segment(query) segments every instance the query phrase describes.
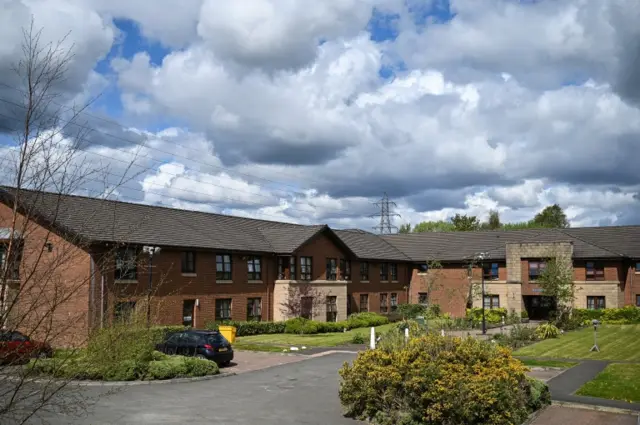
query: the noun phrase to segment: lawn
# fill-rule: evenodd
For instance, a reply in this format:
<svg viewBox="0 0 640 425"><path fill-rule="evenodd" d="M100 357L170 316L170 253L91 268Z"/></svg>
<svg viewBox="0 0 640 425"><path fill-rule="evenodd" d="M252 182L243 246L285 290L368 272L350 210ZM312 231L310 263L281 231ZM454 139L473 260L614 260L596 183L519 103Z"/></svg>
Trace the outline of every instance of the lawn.
<svg viewBox="0 0 640 425"><path fill-rule="evenodd" d="M573 362L569 362L552 360L525 359L519 359L523 364L530 367L550 367L565 368L569 368L574 366L578 363Z"/></svg>
<svg viewBox="0 0 640 425"><path fill-rule="evenodd" d="M594 343L592 327L566 333L554 339L548 339L520 349L513 354L517 356L576 359L628 360L633 361L640 361L640 325L602 325L598 330L598 344L600 352L589 352Z"/></svg>
<svg viewBox="0 0 640 425"><path fill-rule="evenodd" d="M364 336L365 341L369 341L370 328L360 328L344 332L312 334L307 335L287 334L274 334L246 336L237 338L233 348L244 349L241 347L248 347L261 345L272 346L277 346L282 349L292 346L298 346L317 347L321 346L325 347L342 345L350 343L355 334L360 334ZM376 333L385 332L397 325L395 324L388 324L376 327ZM266 351L267 347L262 347L266 349L258 351Z"/></svg>
<svg viewBox="0 0 640 425"><path fill-rule="evenodd" d="M591 381L587 383L578 390L577 394L581 395L633 402L640 402L640 364L611 364L599 374Z"/></svg>

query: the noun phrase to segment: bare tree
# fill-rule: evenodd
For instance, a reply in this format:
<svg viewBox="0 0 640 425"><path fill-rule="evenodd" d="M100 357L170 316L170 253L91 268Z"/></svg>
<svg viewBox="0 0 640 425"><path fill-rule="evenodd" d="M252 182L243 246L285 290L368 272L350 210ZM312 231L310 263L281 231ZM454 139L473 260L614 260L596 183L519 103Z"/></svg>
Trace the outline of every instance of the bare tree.
<svg viewBox="0 0 640 425"><path fill-rule="evenodd" d="M79 107L67 107L61 93L73 54L72 48L63 48L65 39L53 44L43 42L33 23L23 31L22 58L14 67L22 86L14 88L22 97L21 102L13 107L15 144L6 149L2 162L4 184L0 206L0 315L1 335L4 339L17 332L46 346L50 345L76 347L82 346L88 338L88 329L102 324L87 309L87 290L96 277L113 271L113 257L116 246L101 249L99 259L94 265L94 246L77 232L56 226L58 218L70 212L64 201L66 195L88 189L82 185L89 183L105 199L118 187L133 177L126 177L135 157L116 181L109 178L108 166L92 165L82 148L89 129L78 121L90 102ZM0 423L24 423L48 408L59 413L71 413L84 409L86 400L80 391L67 391L68 381L57 379L43 379L31 373L31 368L22 366L26 359L11 352L0 364ZM90 274L76 265L92 263ZM86 214L84 223L89 223L97 217ZM65 388L65 397L58 396Z"/></svg>
<svg viewBox="0 0 640 425"><path fill-rule="evenodd" d="M320 291L312 284L308 282L299 282L288 285L287 295L280 305L280 310L284 317L288 318L305 317L303 318L314 319L326 306L326 297L332 294Z"/></svg>

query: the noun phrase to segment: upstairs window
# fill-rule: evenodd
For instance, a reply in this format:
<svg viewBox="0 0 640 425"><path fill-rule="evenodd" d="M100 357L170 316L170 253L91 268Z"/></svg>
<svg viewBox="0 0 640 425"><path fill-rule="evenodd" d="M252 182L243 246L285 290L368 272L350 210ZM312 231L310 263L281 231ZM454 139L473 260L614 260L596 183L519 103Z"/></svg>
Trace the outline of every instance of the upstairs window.
<svg viewBox="0 0 640 425"><path fill-rule="evenodd" d="M182 273L196 273L196 268L195 261L196 253L193 251L182 251Z"/></svg>
<svg viewBox="0 0 640 425"><path fill-rule="evenodd" d="M593 262L586 262L586 280L591 281L604 280L605 276L604 275L604 267L601 263Z"/></svg>
<svg viewBox="0 0 640 425"><path fill-rule="evenodd" d="M345 259L340 259L340 268L342 279L343 280L350 280L351 273L350 266L350 261Z"/></svg>
<svg viewBox="0 0 640 425"><path fill-rule="evenodd" d="M248 280L252 280L257 281L261 280L261 258L257 256L251 256L247 258L248 274Z"/></svg>
<svg viewBox="0 0 640 425"><path fill-rule="evenodd" d="M499 278L499 264L497 263L487 263L483 265L483 276L485 280L498 280Z"/></svg>
<svg viewBox="0 0 640 425"><path fill-rule="evenodd" d="M337 278L337 259L335 258L327 258L326 263L326 277L325 275L326 280L330 280L335 281Z"/></svg>
<svg viewBox="0 0 640 425"><path fill-rule="evenodd" d="M388 281L388 264L386 263L380 263L380 280L383 281Z"/></svg>
<svg viewBox="0 0 640 425"><path fill-rule="evenodd" d="M635 267L635 271L636 273L640 273L640 262L636 262Z"/></svg>
<svg viewBox="0 0 640 425"><path fill-rule="evenodd" d="M390 275L392 281L397 281L398 279L398 268L397 264L393 263L389 265Z"/></svg>
<svg viewBox="0 0 640 425"><path fill-rule="evenodd" d="M544 261L529 261L529 280L533 280L534 281L538 279L543 273L546 268L546 262Z"/></svg>
<svg viewBox="0 0 640 425"><path fill-rule="evenodd" d="M303 280L308 281L312 280L312 257L308 257L304 256L300 258L300 270L301 268L300 275L300 279Z"/></svg>
<svg viewBox="0 0 640 425"><path fill-rule="evenodd" d="M124 248L117 251L116 255L115 276L115 280L137 280L137 255L135 249L131 248Z"/></svg>
<svg viewBox="0 0 640 425"><path fill-rule="evenodd" d="M278 280L285 279L286 275L286 270L288 266L289 271L289 275L288 279L292 280L296 279L296 256L285 257L281 256L278 259Z"/></svg>
<svg viewBox="0 0 640 425"><path fill-rule="evenodd" d="M366 262L361 262L360 265L360 280L363 281L368 281L369 279L369 264Z"/></svg>
<svg viewBox="0 0 640 425"><path fill-rule="evenodd" d="M216 280L232 280L232 258L230 254L217 254L216 257Z"/></svg>

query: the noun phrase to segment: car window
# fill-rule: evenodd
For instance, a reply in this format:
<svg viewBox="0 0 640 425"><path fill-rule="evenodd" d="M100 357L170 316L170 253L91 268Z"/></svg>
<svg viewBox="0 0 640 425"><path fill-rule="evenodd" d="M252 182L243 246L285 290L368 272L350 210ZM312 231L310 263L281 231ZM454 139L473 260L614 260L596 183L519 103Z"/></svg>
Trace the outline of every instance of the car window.
<svg viewBox="0 0 640 425"><path fill-rule="evenodd" d="M189 333L183 333L181 343L190 345L197 344L199 341L199 337L197 334Z"/></svg>
<svg viewBox="0 0 640 425"><path fill-rule="evenodd" d="M29 341L29 338L20 332L14 331L12 334L11 340L13 341L24 342Z"/></svg>
<svg viewBox="0 0 640 425"><path fill-rule="evenodd" d="M176 344L178 343L180 339L182 334L180 333L174 333L167 338L166 343L169 344Z"/></svg>
<svg viewBox="0 0 640 425"><path fill-rule="evenodd" d="M216 345L221 345L228 344L228 342L225 337L221 334L219 333L215 333L217 334L208 334L206 335L206 339L209 344Z"/></svg>
<svg viewBox="0 0 640 425"><path fill-rule="evenodd" d="M11 339L11 333L9 332L0 332L0 341L10 341Z"/></svg>

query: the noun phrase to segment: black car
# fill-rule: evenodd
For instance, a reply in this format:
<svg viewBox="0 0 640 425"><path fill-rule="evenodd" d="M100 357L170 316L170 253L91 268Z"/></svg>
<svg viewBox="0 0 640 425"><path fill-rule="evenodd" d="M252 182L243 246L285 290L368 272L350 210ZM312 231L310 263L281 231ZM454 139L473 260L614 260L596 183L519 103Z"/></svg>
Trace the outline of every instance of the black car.
<svg viewBox="0 0 640 425"><path fill-rule="evenodd" d="M233 350L231 345L225 337L217 331L195 330L188 330L169 334L162 343L156 345L156 350L169 355L176 355L191 356L211 360L221 365L228 365L233 359Z"/></svg>

